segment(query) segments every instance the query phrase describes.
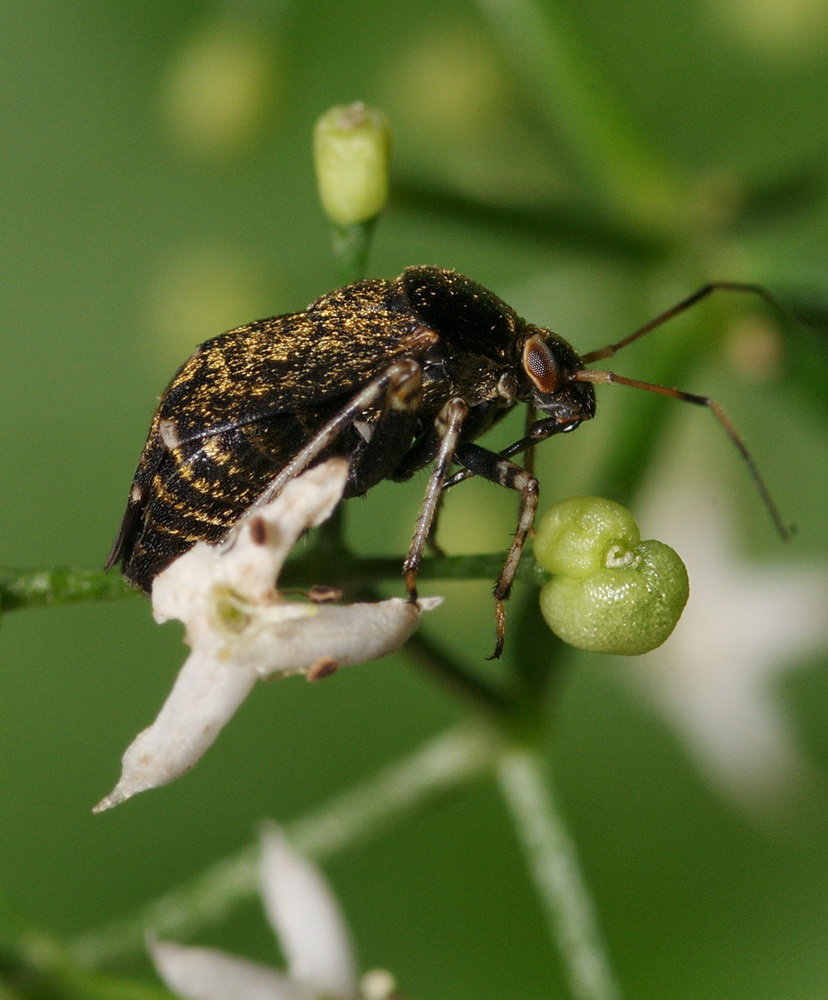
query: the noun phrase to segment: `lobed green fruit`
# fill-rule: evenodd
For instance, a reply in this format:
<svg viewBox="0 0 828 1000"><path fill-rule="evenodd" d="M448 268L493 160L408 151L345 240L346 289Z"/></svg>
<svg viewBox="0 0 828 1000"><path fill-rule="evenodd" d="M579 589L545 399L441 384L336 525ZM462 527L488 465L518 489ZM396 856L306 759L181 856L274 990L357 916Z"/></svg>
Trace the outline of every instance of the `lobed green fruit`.
<svg viewBox="0 0 828 1000"><path fill-rule="evenodd" d="M547 624L563 641L585 650L622 655L639 655L662 645L674 629L689 596L689 583L685 565L674 550L658 540L640 541L640 533L631 513L614 501L591 497L571 497L557 503L542 516L536 528L535 555L539 563L555 575L541 590L540 607Z"/></svg>

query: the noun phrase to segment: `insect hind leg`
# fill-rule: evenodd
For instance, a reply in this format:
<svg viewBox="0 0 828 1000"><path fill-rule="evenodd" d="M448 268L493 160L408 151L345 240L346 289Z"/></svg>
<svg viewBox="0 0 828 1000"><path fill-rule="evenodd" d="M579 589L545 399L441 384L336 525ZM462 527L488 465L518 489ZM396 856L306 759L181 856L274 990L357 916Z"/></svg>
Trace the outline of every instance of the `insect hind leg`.
<svg viewBox="0 0 828 1000"><path fill-rule="evenodd" d="M422 369L416 362L410 371L403 371L390 382L386 390L383 409L375 420L360 427L358 420L353 422L363 440L352 456L350 474L345 496L360 496L381 480L391 477L401 459L411 446L423 397L422 378Z"/></svg>
<svg viewBox="0 0 828 1000"><path fill-rule="evenodd" d="M260 506L267 503L279 494L288 481L300 474L324 452L334 444L344 431L358 423L361 417L387 395L391 399L403 399L401 406L392 403L383 411L391 416L392 425L394 416L409 416L411 406L417 405L419 387L421 383L421 366L417 361L410 359L398 359L381 374L370 381L343 406L283 468L256 500L254 506ZM382 429L383 422L380 417L378 427L358 456L360 464L365 468L370 458L380 458L388 431ZM409 393L402 387L412 387Z"/></svg>

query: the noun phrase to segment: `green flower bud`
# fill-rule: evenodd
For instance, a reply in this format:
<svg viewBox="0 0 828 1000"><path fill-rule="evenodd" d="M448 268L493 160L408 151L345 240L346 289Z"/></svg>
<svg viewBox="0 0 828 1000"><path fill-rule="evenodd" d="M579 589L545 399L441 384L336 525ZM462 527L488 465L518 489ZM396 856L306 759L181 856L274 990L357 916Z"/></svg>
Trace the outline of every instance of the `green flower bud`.
<svg viewBox="0 0 828 1000"><path fill-rule="evenodd" d="M326 213L333 222L340 226L350 226L369 221L378 215L387 202L390 148L390 128L383 113L358 102L348 106L334 106L317 120L314 130L314 155L320 199Z"/></svg>
<svg viewBox="0 0 828 1000"><path fill-rule="evenodd" d="M690 592L685 565L674 550L657 540L640 541L640 532L631 514L617 503L598 497L571 497L554 505L540 518L536 530L535 555L539 563L555 575L541 590L540 607L547 624L563 641L585 650L623 655L639 655L662 645L674 629Z"/></svg>

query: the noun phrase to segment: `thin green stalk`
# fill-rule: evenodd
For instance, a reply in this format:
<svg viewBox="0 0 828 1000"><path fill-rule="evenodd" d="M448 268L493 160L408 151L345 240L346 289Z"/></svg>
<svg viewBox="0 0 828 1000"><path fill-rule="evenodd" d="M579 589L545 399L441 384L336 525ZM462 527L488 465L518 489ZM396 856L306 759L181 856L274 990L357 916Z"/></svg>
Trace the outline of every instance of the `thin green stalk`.
<svg viewBox="0 0 828 1000"><path fill-rule="evenodd" d="M367 262L371 240L376 222L375 218L368 221L342 226L334 224L331 229L333 253L337 263L339 279L344 286L363 279L367 270Z"/></svg>
<svg viewBox="0 0 828 1000"><path fill-rule="evenodd" d="M0 611L4 612L23 608L58 605L90 600L112 600L136 595L141 593L128 585L118 573L107 574L102 570L90 570L66 568L11 570L0 568Z"/></svg>
<svg viewBox="0 0 828 1000"><path fill-rule="evenodd" d="M334 798L317 812L286 825L286 833L296 848L319 863L358 843L362 843L400 819L491 771L495 758L495 743L489 733L479 728L474 731L459 729L442 734L408 757L381 770L371 780ZM258 890L258 845L252 845L212 866L199 876L127 918L78 938L70 947L75 959L83 964L99 966L143 953L147 932L162 938L187 939L199 930L222 922L237 906L255 896Z"/></svg>
<svg viewBox="0 0 828 1000"><path fill-rule="evenodd" d="M436 643L423 633L418 631L409 637L404 648L405 655L415 660L422 670L437 679L456 694L462 697L467 704L483 710L486 714L495 719L504 718L514 707L513 702L506 693L484 679L468 671L451 657Z"/></svg>
<svg viewBox="0 0 828 1000"><path fill-rule="evenodd" d="M26 928L13 940L6 934L4 939L1 976L19 988L20 992L7 990L0 981L0 1000L15 997L46 997L64 1000L173 1000L173 995L165 988L132 979L103 974L80 966L61 941L38 929Z"/></svg>
<svg viewBox="0 0 828 1000"><path fill-rule="evenodd" d="M574 199L571 192L557 200L550 198L534 203L515 203L486 200L437 181L412 176L397 178L394 188L395 203L439 218L442 224L449 220L484 231L481 238L501 242L505 239L519 240L523 245L532 240L542 250L558 249L612 263L622 262L625 266L652 267L671 256L675 251L674 240L664 233L643 229L639 223L603 209L584 196L579 200Z"/></svg>
<svg viewBox="0 0 828 1000"><path fill-rule="evenodd" d="M339 551L334 558L330 558L330 549L311 549L308 553L288 562L280 582L282 586L310 587L316 584L363 587L382 581L399 581L402 577L402 556L356 557L344 550ZM418 581L445 580L495 580L502 567L504 554L500 552L447 556L424 556L418 571ZM548 579L548 575L527 551L521 560L516 579L541 586Z"/></svg>
<svg viewBox="0 0 828 1000"><path fill-rule="evenodd" d="M647 141L612 90L565 15L561 2L540 4L537 0L477 0L479 9L542 112L556 130L583 183L595 190L618 216L634 218L657 228L672 222L684 201L683 186L656 149Z"/></svg>
<svg viewBox="0 0 828 1000"><path fill-rule="evenodd" d="M540 754L533 750L513 749L501 756L498 765L498 778L503 795L510 808L542 903L548 918L551 935L560 950L573 998L577 1000L621 1000L596 920L593 904L582 875L575 847L565 827L546 780Z"/></svg>
<svg viewBox="0 0 828 1000"><path fill-rule="evenodd" d="M90 601L118 600L140 596L142 592L129 585L116 573L93 570L55 568L51 569L0 570L0 612ZM338 541L329 537L319 552L314 549L287 564L281 584L286 590L292 587L309 587L318 584L365 586L383 580L401 580L402 556L358 558L338 548ZM458 580L495 579L502 565L503 553L453 556L430 556L423 559L418 576L420 580ZM525 553L516 579L542 585L547 577L530 554Z"/></svg>

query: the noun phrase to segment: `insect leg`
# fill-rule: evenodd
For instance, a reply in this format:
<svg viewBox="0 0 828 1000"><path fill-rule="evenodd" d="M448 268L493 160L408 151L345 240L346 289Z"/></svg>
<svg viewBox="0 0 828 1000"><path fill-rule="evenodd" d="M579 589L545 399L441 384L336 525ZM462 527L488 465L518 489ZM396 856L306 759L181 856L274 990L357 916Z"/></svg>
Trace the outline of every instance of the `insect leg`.
<svg viewBox="0 0 828 1000"><path fill-rule="evenodd" d="M455 455L464 420L468 412L468 406L459 396L449 400L442 408L435 421L435 428L439 438L439 444L423 502L407 556L403 565L409 597L413 601L417 598L416 578L424 547L429 537L438 506L447 470Z"/></svg>
<svg viewBox="0 0 828 1000"><path fill-rule="evenodd" d="M535 439L528 444L522 454L522 463L527 472L534 475L535 469L535 453L534 449ZM528 440L532 428L537 420L537 411L534 406L529 405L526 410L524 426L524 440Z"/></svg>
<svg viewBox="0 0 828 1000"><path fill-rule="evenodd" d="M577 428L578 422L561 423L556 418L544 418L531 423L527 420L527 435L494 455L502 459L508 459L517 454L521 453L525 456L534 455L533 448L539 443L556 434L569 432ZM475 469L467 467L455 473L444 482L443 488L448 489L478 474ZM534 473L532 463L523 467L527 472ZM534 413L530 408L529 414Z"/></svg>
<svg viewBox="0 0 828 1000"><path fill-rule="evenodd" d="M354 425L365 439L352 455L348 486L345 492L346 496L361 495L382 480L391 477L400 460L411 446L423 397L421 369L418 365L413 373L390 383L386 390L384 404L380 415L372 422L361 425L355 420Z"/></svg>
<svg viewBox="0 0 828 1000"><path fill-rule="evenodd" d="M444 493L441 491L438 497L435 512L426 542L429 549L432 554L439 557L445 556L445 551L437 540L438 530L438 526L444 501Z"/></svg>
<svg viewBox="0 0 828 1000"><path fill-rule="evenodd" d="M255 506L265 504L278 495L287 482L302 472L350 426L387 393L392 394L410 380L415 380L415 386L421 378L421 367L417 361L409 359L398 359L381 374L369 382L332 418L315 434L312 440L291 459L256 500Z"/></svg>
<svg viewBox="0 0 828 1000"><path fill-rule="evenodd" d="M520 495L520 504L517 528L493 592L495 603L496 629L496 647L490 659L498 659L502 652L505 636L505 602L509 596L528 534L534 520L539 498L538 482L535 476L520 466L497 454L472 443L463 443L456 449L455 458L473 473L501 486L517 491Z"/></svg>

